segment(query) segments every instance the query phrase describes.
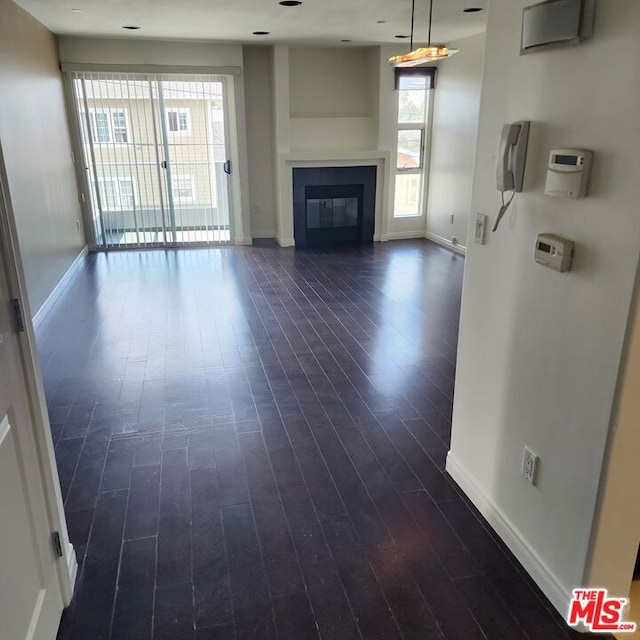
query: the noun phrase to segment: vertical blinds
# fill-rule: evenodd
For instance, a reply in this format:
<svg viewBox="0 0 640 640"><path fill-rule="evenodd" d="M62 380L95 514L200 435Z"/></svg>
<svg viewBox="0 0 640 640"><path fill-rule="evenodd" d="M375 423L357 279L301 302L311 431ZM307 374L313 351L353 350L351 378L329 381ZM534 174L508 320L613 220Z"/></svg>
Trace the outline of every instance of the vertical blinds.
<svg viewBox="0 0 640 640"><path fill-rule="evenodd" d="M105 248L122 247L208 245L229 242L231 237L227 174L229 153L226 126L226 78L219 76L195 76L92 72L70 72L90 195L94 236L97 245Z"/></svg>

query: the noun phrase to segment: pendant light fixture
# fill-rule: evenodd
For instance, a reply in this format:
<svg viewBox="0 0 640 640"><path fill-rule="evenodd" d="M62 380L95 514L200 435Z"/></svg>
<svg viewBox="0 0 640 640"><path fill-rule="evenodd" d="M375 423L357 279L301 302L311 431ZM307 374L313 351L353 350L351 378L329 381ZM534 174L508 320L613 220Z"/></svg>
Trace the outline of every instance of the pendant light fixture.
<svg viewBox="0 0 640 640"><path fill-rule="evenodd" d="M410 52L406 54L401 54L390 58L388 61L396 67L413 67L440 60L451 56L458 52L458 49L450 48L443 46L432 45L431 40L431 33L433 10L433 0L429 0L428 44L427 47L413 49L414 26L415 16L415 0L412 0L411 23L411 41Z"/></svg>

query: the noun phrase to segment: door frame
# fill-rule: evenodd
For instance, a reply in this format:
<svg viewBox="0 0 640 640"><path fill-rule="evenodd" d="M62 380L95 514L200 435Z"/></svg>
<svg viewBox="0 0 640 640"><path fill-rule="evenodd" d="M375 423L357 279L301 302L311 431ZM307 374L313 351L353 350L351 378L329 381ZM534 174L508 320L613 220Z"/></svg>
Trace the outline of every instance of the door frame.
<svg viewBox="0 0 640 640"><path fill-rule="evenodd" d="M62 554L55 562L62 602L66 608L69 604L73 595L78 568L75 550L69 540L49 419L42 379L31 312L26 288L23 265L18 244L14 213L10 196L2 146L0 144L0 250L5 257L10 298L20 299L25 330L16 334L28 405L31 419L30 423L37 450L38 463L50 532L59 532Z"/></svg>
<svg viewBox="0 0 640 640"><path fill-rule="evenodd" d="M224 108L227 151L232 164L232 172L227 181L230 233L229 245L252 245L252 240L249 207L248 171L244 84L237 79L241 75L238 67L211 68L207 67L181 67L142 65L63 64L61 66L67 117L69 122L78 193L89 251L106 250L96 241L91 198L92 188L85 165L81 128L77 109L73 77L74 72L140 73L147 75L204 75L215 76L224 84ZM163 246L155 247L137 247L137 250L167 248ZM215 244L211 247L226 246L225 244ZM169 209L168 205L164 203L163 207Z"/></svg>

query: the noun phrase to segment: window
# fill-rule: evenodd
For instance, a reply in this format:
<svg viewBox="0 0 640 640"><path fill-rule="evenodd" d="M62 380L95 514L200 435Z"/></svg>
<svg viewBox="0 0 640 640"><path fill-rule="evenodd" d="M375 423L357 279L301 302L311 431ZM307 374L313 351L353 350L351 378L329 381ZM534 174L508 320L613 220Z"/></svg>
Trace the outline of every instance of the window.
<svg viewBox="0 0 640 640"><path fill-rule="evenodd" d="M106 178L99 178L98 181L100 192L102 209L114 211L131 210L135 207L136 200L134 180L132 177L108 177Z"/></svg>
<svg viewBox="0 0 640 640"><path fill-rule="evenodd" d="M91 130L91 138L94 144L107 144L111 143L120 144L127 144L129 141L129 133L127 111L126 109L112 108L96 108L94 109L89 109L89 118ZM83 143L88 143L86 131L86 112L81 112L81 124Z"/></svg>
<svg viewBox="0 0 640 640"><path fill-rule="evenodd" d="M195 198L195 188L193 176L183 176L177 175L171 177L172 191L173 197L177 204L194 202Z"/></svg>
<svg viewBox="0 0 640 640"><path fill-rule="evenodd" d="M424 185L424 164L426 155L427 127L429 108L429 91L432 81L431 77L418 75L408 75L398 77L398 97L397 148L394 217L421 216L422 212Z"/></svg>
<svg viewBox="0 0 640 640"><path fill-rule="evenodd" d="M166 110L167 124L167 128L168 132L173 134L190 135L191 125L190 109L186 108L170 108Z"/></svg>

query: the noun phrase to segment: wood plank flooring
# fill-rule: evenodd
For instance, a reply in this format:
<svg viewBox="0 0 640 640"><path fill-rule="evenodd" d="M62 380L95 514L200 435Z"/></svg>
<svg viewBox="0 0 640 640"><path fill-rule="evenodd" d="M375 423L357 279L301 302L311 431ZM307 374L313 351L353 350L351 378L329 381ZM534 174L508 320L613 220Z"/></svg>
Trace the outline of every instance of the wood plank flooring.
<svg viewBox="0 0 640 640"><path fill-rule="evenodd" d="M198 250L138 251L90 255L40 329L38 341L70 534L81 564L76 594L62 621L59 640L434 639L554 640L575 637L443 471L449 443L463 259L425 241L407 241L333 252L284 250L269 245Z"/></svg>

